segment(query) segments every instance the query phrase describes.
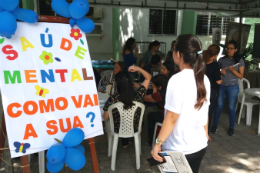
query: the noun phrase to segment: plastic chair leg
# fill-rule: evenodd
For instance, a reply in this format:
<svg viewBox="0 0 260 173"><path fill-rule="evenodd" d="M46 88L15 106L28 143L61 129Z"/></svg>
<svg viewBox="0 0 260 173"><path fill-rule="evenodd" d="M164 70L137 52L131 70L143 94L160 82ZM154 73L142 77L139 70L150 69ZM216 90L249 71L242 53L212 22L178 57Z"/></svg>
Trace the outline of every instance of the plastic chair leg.
<svg viewBox="0 0 260 173"><path fill-rule="evenodd" d="M238 124L240 124L240 121L243 109L245 99L245 95L243 94L242 100L241 103L240 112L239 110Z"/></svg>
<svg viewBox="0 0 260 173"><path fill-rule="evenodd" d="M138 134L139 146L139 153L141 157L141 133Z"/></svg>
<svg viewBox="0 0 260 173"><path fill-rule="evenodd" d="M250 104L248 105L247 106L246 120L246 125L249 126L251 125L252 113L252 109L253 105Z"/></svg>
<svg viewBox="0 0 260 173"><path fill-rule="evenodd" d="M114 172L115 168L116 158L118 143L118 138L119 138L117 134L114 134L113 145L112 155L111 162L111 168Z"/></svg>
<svg viewBox="0 0 260 173"><path fill-rule="evenodd" d="M153 140L152 147L154 147L155 143L156 134L158 125L157 124L156 122L155 126L154 135L153 136Z"/></svg>
<svg viewBox="0 0 260 173"><path fill-rule="evenodd" d="M112 153L113 137L112 134L108 132L107 134L108 140L108 157L110 157Z"/></svg>
<svg viewBox="0 0 260 173"><path fill-rule="evenodd" d="M136 160L136 168L139 169L140 167L140 154L139 147L140 149L139 140L138 134L135 134L134 136L135 142L135 146Z"/></svg>
<svg viewBox="0 0 260 173"><path fill-rule="evenodd" d="M259 106L259 117L258 130L258 136L260 136L260 104Z"/></svg>
<svg viewBox="0 0 260 173"><path fill-rule="evenodd" d="M237 109L239 101L237 100L236 104L235 111L237 111Z"/></svg>

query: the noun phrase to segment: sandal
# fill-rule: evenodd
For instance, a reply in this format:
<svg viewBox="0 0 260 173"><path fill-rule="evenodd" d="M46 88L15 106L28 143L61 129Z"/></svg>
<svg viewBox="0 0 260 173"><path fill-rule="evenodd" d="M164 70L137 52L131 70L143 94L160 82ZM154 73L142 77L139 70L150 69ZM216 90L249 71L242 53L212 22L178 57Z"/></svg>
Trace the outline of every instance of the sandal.
<svg viewBox="0 0 260 173"><path fill-rule="evenodd" d="M124 149L128 148L132 143L130 140L127 145L123 146Z"/></svg>

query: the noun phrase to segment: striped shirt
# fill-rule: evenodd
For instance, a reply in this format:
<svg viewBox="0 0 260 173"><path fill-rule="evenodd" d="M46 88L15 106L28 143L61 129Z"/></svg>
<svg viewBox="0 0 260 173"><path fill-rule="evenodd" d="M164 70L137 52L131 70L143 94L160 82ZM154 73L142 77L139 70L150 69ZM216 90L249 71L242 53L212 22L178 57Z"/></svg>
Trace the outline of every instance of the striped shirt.
<svg viewBox="0 0 260 173"><path fill-rule="evenodd" d="M232 72L227 69L225 75L223 75L223 81L221 85L227 86L231 86L238 85L238 79ZM220 67L220 69L222 69L226 67L229 67L236 64L235 60L233 58L231 59L227 57L223 57L221 58L220 58L218 62ZM239 67L241 67L245 66L244 60L241 58L239 62L240 64L236 66L235 65L235 70L239 72Z"/></svg>

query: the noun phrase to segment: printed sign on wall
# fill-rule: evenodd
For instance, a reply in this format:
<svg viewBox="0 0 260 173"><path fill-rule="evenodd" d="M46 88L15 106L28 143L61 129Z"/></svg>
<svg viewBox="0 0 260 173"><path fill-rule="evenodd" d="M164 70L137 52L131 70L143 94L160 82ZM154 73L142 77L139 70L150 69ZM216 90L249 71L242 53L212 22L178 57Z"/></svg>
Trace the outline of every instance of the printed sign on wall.
<svg viewBox="0 0 260 173"><path fill-rule="evenodd" d="M103 134L102 122L94 75L91 63L87 41L84 33L79 29L75 28L71 28L69 24L44 23L30 24L18 22L18 28L16 34L10 39L0 38L0 84L6 124L10 149L12 158L45 150L57 142L53 139L55 138L62 140L66 133L72 128L81 128L85 134L85 138L89 138Z"/></svg>

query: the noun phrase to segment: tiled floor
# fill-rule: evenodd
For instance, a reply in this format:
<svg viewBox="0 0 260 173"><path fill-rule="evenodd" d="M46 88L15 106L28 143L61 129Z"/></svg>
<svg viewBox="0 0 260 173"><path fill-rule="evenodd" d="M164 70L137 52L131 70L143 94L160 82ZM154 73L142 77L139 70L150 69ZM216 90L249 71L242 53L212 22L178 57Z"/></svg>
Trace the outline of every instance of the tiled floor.
<svg viewBox="0 0 260 173"><path fill-rule="evenodd" d="M253 118L251 126L245 126L245 119L242 119L241 125L235 125L235 136L231 137L227 135L228 120L228 116L226 111L223 112L220 122L219 130L218 134L210 135L216 140L213 142L209 142L209 145L201 166L200 173L255 173L260 172L260 136L257 136L258 115L258 111L257 109L253 111ZM160 171L155 167L150 167L146 161L146 157L150 156L151 148L144 145L147 140L147 135L146 124L142 134L142 145L141 166L140 170L136 170L135 161L135 153L134 144L127 149L123 149L120 140L117 153L116 171L111 171L110 167L111 165L111 158L107 156L107 139L106 135L100 136L95 138L96 142L97 154L101 173L149 173L151 172L156 173ZM77 173L93 173L92 169L88 145L84 142L86 149L87 165ZM32 157L31 168L31 173L38 173L38 166L37 157ZM1 166L0 172L6 172L3 163ZM61 173L73 172L64 168ZM20 168L16 168L15 173L22 172ZM17 163L17 160L13 161Z"/></svg>

